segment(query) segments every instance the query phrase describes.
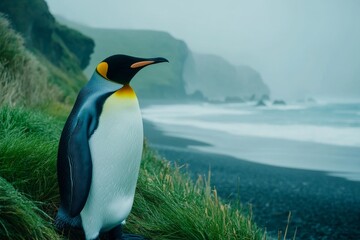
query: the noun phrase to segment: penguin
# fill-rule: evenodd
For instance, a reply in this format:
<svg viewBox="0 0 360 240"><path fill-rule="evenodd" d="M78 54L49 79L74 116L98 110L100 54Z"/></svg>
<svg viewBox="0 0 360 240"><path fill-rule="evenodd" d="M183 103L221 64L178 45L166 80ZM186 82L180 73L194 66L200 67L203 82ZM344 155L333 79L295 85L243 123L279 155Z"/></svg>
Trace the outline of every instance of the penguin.
<svg viewBox="0 0 360 240"><path fill-rule="evenodd" d="M98 239L100 233L108 232L113 239L123 239L122 227L132 208L141 159L143 143L143 126L141 114L137 97L130 85L131 80L143 67L169 61L164 58L140 58L119 54L108 57L98 64L89 82L81 89L74 106L64 126L59 143L57 163L57 170L60 198L60 204L55 222L56 226L61 230L67 227L78 227L83 229L86 239Z"/></svg>

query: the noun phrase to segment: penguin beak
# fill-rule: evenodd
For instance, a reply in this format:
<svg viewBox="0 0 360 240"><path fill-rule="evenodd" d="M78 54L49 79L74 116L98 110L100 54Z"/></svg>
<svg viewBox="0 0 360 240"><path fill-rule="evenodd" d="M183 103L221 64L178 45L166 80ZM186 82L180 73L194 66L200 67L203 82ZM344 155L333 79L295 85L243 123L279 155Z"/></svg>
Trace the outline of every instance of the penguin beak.
<svg viewBox="0 0 360 240"><path fill-rule="evenodd" d="M137 68L141 68L149 65L163 62L170 62L167 59L159 57L160 58L156 58L146 59L146 60L133 63L130 67L133 69Z"/></svg>

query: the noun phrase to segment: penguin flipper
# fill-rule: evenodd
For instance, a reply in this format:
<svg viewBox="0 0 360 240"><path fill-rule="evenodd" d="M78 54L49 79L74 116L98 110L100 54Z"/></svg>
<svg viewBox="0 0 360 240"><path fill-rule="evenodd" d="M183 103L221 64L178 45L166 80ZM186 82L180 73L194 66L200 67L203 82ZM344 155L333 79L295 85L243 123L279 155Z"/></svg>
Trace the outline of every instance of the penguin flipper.
<svg viewBox="0 0 360 240"><path fill-rule="evenodd" d="M92 176L92 163L90 149L88 139L88 130L91 123L90 120L90 115L83 117L80 116L72 133L69 139L68 146L68 163L70 174L70 191L67 193L71 195L67 199L69 202L66 204L69 215L72 217L79 215L83 208L86 202L89 192L91 184Z"/></svg>
<svg viewBox="0 0 360 240"><path fill-rule="evenodd" d="M92 162L89 144L89 139L97 127L98 123L98 117L102 110L103 103L113 92L94 94L91 92L96 90L89 90L89 87L85 87L80 93L73 109L64 127L61 137L59 145L57 167L58 180L60 195L60 215L65 217L65 222L71 222L74 220L68 220L78 217L86 203L89 194L92 178Z"/></svg>

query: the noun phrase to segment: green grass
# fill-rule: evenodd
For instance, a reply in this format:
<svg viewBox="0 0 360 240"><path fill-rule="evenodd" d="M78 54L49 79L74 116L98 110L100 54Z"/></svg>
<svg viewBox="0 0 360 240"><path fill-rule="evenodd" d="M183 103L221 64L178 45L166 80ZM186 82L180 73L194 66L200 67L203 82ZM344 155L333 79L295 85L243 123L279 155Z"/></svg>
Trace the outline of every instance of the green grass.
<svg viewBox="0 0 360 240"><path fill-rule="evenodd" d="M58 45L55 49L62 50L63 55L58 64L52 62L43 54L38 50L32 48L32 52L26 48L24 38L12 28L8 20L0 13L0 105L6 104L13 106L38 106L48 102L57 101L68 103L73 103L79 90L88 81L82 72L79 61L68 49L62 41L61 37L58 36L59 30L53 36L53 42ZM65 35L66 31L62 29L61 33ZM75 31L67 31L74 34ZM91 49L94 46L90 44Z"/></svg>
<svg viewBox="0 0 360 240"><path fill-rule="evenodd" d="M195 184L190 179L190 178L181 172L179 167L172 167L169 161L162 159L153 151L149 148L145 147L140 175L138 183L135 204L127 226L130 232L134 232L158 239L262 239L262 232L253 223L250 216L246 216L237 209L222 203L218 197L216 189L211 189L210 180L210 173L206 180L201 176Z"/></svg>
<svg viewBox="0 0 360 240"><path fill-rule="evenodd" d="M0 94L0 105L5 103L14 106L34 106L47 101L54 99L58 96L58 92L55 88L48 84L48 70L42 66L33 54L32 54L25 48L23 38L10 27L10 23L0 14Z"/></svg>
<svg viewBox="0 0 360 240"><path fill-rule="evenodd" d="M160 157L145 145L142 163L133 210L128 219L126 230L133 233L138 233L153 239L262 239L262 230L256 227L249 216L244 215L237 208L222 204L217 195L216 190L210 188L209 177L206 181L201 177L195 184L180 171L180 167L172 167L169 162ZM15 230L21 227L11 228L15 212L30 211L36 218L19 215L19 219L15 222L23 228L31 228L43 229L43 237L34 232L24 230L28 238L39 239L52 239L60 236L47 237L55 231L49 223L54 215L59 201L56 176L56 157L57 145L64 119L65 113L59 114L60 118L50 116L44 112L8 107L0 107L0 176L4 179L0 183L1 188L5 193L0 196L11 196L15 194L19 198L10 206L14 209L10 211L1 211L10 204L0 202L1 216L1 226L7 230L1 232L13 237L7 239L22 239L23 234Z"/></svg>
<svg viewBox="0 0 360 240"><path fill-rule="evenodd" d="M0 239L10 239L14 240L31 239L60 239L60 236L55 231L51 225L51 219L31 201L26 197L18 192L15 188L0 176Z"/></svg>
<svg viewBox="0 0 360 240"><path fill-rule="evenodd" d="M58 195L56 176L56 158L58 138L61 130L61 126L58 121L46 115L39 112L33 112L20 109L13 109L9 107L3 107L0 112L0 140L0 175L8 181L12 183L17 190L30 196L34 200L48 203L46 205L57 203Z"/></svg>

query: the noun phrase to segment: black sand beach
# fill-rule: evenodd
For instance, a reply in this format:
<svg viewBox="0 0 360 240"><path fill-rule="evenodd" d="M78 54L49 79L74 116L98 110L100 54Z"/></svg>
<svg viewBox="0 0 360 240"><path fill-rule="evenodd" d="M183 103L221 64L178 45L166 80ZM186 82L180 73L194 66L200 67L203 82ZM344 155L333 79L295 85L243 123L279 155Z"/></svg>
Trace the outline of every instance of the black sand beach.
<svg viewBox="0 0 360 240"><path fill-rule="evenodd" d="M287 219L289 211L293 214L289 228L288 238L292 238L297 227L296 239L360 239L360 182L355 182L336 177L329 176L322 172L275 167L251 162L226 156L201 152L186 147L193 145L203 145L203 143L186 139L166 136L150 123L146 121L144 122L145 136L152 147L169 160L180 165L187 165L191 175L195 180L199 174L206 175L211 167L211 185L215 186L221 198L226 202L237 200L239 195L242 204L251 204L255 222L260 226L267 229L271 236L277 236L278 229L284 231L287 224Z"/></svg>

